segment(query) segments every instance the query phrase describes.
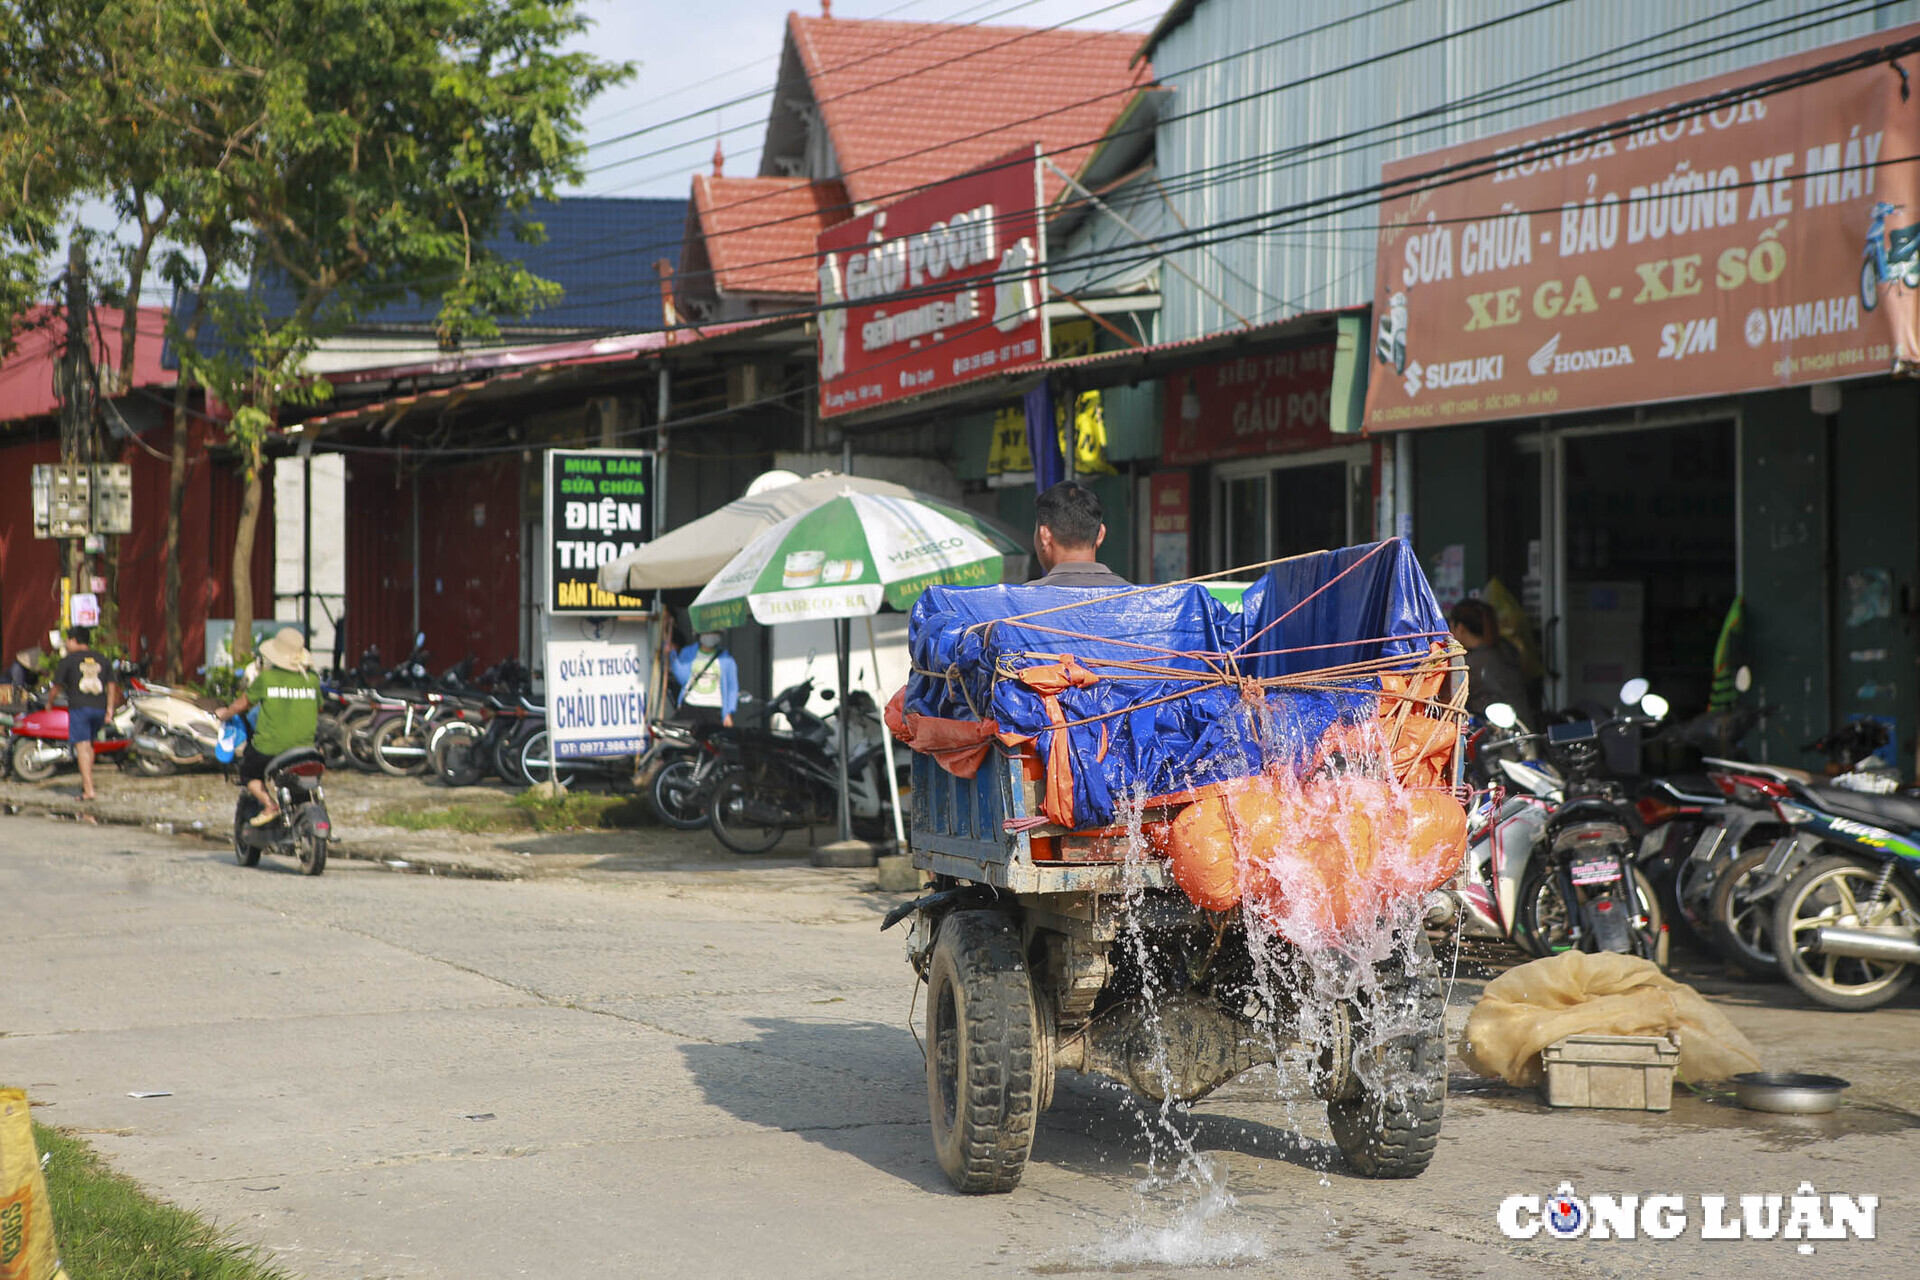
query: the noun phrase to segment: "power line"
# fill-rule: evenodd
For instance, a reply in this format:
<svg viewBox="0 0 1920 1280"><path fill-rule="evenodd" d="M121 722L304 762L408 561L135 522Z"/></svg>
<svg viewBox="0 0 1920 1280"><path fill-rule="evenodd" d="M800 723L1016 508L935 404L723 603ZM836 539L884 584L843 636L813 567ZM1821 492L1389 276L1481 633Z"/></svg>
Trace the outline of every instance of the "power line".
<svg viewBox="0 0 1920 1280"><path fill-rule="evenodd" d="M1170 185L1173 193L1205 187L1220 181L1275 172L1344 156L1368 148L1357 143L1338 152L1324 152L1325 143L1354 141L1365 136L1402 128L1407 121L1451 115L1462 107L1501 102L1529 91L1537 82L1550 77L1557 79L1556 87L1528 102L1495 106L1470 117L1438 120L1412 132L1416 136L1551 101L1574 92L1589 92L1698 60L1696 51L1719 43L1710 53L1723 54L1896 4L1902 0L1838 0L1819 11L1829 14L1783 31L1752 35L1793 19L1775 19L1709 37L1674 49L1654 51L1578 74L1591 82L1570 89L1565 83L1563 68L1533 73L1507 85L1446 102L1398 120L1379 122L1338 136L1251 157L1242 157L1184 175L1181 181ZM815 260L812 252L740 265L732 269L749 270ZM1736 8L1708 20L1696 20L1622 47L1628 48L1669 38L1673 34L1740 11ZM1667 61L1626 71L1620 69L1661 58ZM1074 259L1055 259L1054 269L1066 269ZM1169 232L1161 241L1179 239L1186 232ZM1601 54L1578 60L1571 67L1608 55ZM1749 8L1766 0L1750 0ZM1831 12L1853 6L1848 13Z"/></svg>

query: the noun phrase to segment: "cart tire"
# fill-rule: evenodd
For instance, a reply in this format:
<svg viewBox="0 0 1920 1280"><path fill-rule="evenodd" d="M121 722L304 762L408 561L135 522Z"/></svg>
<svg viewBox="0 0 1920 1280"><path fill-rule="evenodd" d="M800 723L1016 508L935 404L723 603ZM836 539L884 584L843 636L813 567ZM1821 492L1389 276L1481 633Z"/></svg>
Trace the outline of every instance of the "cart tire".
<svg viewBox="0 0 1920 1280"><path fill-rule="evenodd" d="M1377 965L1378 988L1349 1010L1357 1041L1353 1048L1352 1084L1344 1096L1327 1102L1331 1134L1349 1165L1362 1176L1377 1179L1412 1178L1425 1171L1437 1147L1447 1092L1447 1050L1444 1026L1444 999L1438 968L1423 933L1415 937L1412 973L1397 956ZM1409 1005L1417 1012L1412 1028L1374 1042L1367 1029L1386 1019L1399 1026Z"/></svg>
<svg viewBox="0 0 1920 1280"><path fill-rule="evenodd" d="M957 1190L970 1194L1009 1192L1018 1185L1032 1147L1041 1095L1034 994L1017 927L1003 912L964 909L950 913L940 925L928 970L927 1061L931 1128L937 1160Z"/></svg>

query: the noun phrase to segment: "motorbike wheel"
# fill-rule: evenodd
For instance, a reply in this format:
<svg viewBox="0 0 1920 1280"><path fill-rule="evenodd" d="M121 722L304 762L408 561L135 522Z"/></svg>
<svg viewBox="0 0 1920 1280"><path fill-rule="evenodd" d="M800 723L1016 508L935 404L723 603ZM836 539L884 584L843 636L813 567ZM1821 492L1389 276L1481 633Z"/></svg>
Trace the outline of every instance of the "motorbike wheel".
<svg viewBox="0 0 1920 1280"><path fill-rule="evenodd" d="M402 777L423 774L427 767L426 747L428 734L428 727L417 721L409 728L405 717L396 716L382 724L372 735L372 752L378 768L391 776Z"/></svg>
<svg viewBox="0 0 1920 1280"><path fill-rule="evenodd" d="M1327 1104L1329 1124L1337 1146L1356 1172L1373 1179L1411 1178L1423 1172L1435 1154L1444 1111L1448 1080L1444 999L1438 966L1424 932L1413 934L1413 970L1398 954L1375 966L1376 986L1350 1005L1349 1018L1353 1030L1351 1086Z"/></svg>
<svg viewBox="0 0 1920 1280"><path fill-rule="evenodd" d="M173 761L137 748L129 747L127 755L135 772L147 777L160 777L171 776L179 772L179 768Z"/></svg>
<svg viewBox="0 0 1920 1280"><path fill-rule="evenodd" d="M656 773L649 791L652 810L662 823L677 830L698 830L709 825L708 799L698 784L699 758L687 757L669 762Z"/></svg>
<svg viewBox="0 0 1920 1280"><path fill-rule="evenodd" d="M1516 910L1518 921L1517 934L1523 948L1536 957L1544 957L1571 949L1566 910L1548 870L1550 864L1544 860L1536 860L1523 879ZM1657 893L1642 871L1633 868L1634 892L1641 920L1635 922L1637 928L1645 928L1657 941L1664 923Z"/></svg>
<svg viewBox="0 0 1920 1280"><path fill-rule="evenodd" d="M364 772L372 773L379 772L379 767L372 754L373 712L369 710L343 718L341 728L347 752L347 761L351 766Z"/></svg>
<svg viewBox="0 0 1920 1280"><path fill-rule="evenodd" d="M455 744L463 742L469 745L478 739L478 728L463 721L452 721L434 730L429 736L426 767L426 774L446 782L446 765L448 753Z"/></svg>
<svg viewBox="0 0 1920 1280"><path fill-rule="evenodd" d="M709 826L721 845L738 854L751 855L764 853L776 846L785 834L785 828L780 826L762 827L751 825L745 818L744 811L757 789L747 773L736 770L719 779L713 790L708 809Z"/></svg>
<svg viewBox="0 0 1920 1280"><path fill-rule="evenodd" d="M1846 1011L1864 1011L1884 1005L1903 991L1914 979L1914 965L1821 954L1810 950L1813 930L1822 926L1913 932L1920 931L1920 907L1898 877L1889 877L1880 901L1868 904L1881 869L1842 855L1814 860L1795 874L1777 896L1772 927L1783 974L1799 991L1829 1008Z"/></svg>
<svg viewBox="0 0 1920 1280"><path fill-rule="evenodd" d="M484 775L484 762L477 740L467 734L451 738L443 744L438 774L443 783L452 787L465 787L478 783Z"/></svg>
<svg viewBox="0 0 1920 1280"><path fill-rule="evenodd" d="M1860 298L1863 310L1872 311L1877 307L1879 275L1875 264L1871 258L1862 262L1860 281Z"/></svg>
<svg viewBox="0 0 1920 1280"><path fill-rule="evenodd" d="M232 843L235 859L239 866L251 868L257 866L261 857L261 849L246 842L245 836L250 820L260 809L259 803L250 793L243 790L236 805Z"/></svg>
<svg viewBox="0 0 1920 1280"><path fill-rule="evenodd" d="M350 753L347 744L346 733L339 721L332 717L322 715L317 726L315 743L328 769L337 771L351 767Z"/></svg>
<svg viewBox="0 0 1920 1280"><path fill-rule="evenodd" d="M519 763L523 739L519 733L502 735L495 740L493 747L493 768L500 778L512 785L524 788L531 785L531 780L520 770Z"/></svg>
<svg viewBox="0 0 1920 1280"><path fill-rule="evenodd" d="M297 842L297 858L303 874L309 876L318 876L325 870L328 852L328 840L309 828L298 833Z"/></svg>
<svg viewBox="0 0 1920 1280"><path fill-rule="evenodd" d="M549 734L543 727L526 738L518 754L518 773L527 779L529 786L555 780L563 787L572 787L579 776L570 766L561 765L556 768L549 758Z"/></svg>
<svg viewBox="0 0 1920 1280"><path fill-rule="evenodd" d="M1715 948L1724 962L1740 975L1752 981L1775 982L1783 977L1774 946L1772 924L1775 895L1759 896L1754 889L1770 850L1762 846L1748 851L1733 860L1716 880L1709 914L1710 928Z"/></svg>
<svg viewBox="0 0 1920 1280"><path fill-rule="evenodd" d="M13 773L24 781L39 782L52 778L58 770L60 762L56 759L41 760L37 758L40 745L37 739L21 738L14 742L10 755Z"/></svg>

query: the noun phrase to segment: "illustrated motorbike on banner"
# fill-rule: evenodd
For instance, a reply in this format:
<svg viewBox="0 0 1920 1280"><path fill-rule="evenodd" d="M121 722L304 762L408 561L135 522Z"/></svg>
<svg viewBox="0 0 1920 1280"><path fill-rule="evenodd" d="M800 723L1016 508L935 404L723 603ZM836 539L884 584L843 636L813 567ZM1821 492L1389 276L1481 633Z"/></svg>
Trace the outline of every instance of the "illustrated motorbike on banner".
<svg viewBox="0 0 1920 1280"><path fill-rule="evenodd" d="M1898 283L1909 289L1920 288L1920 223L1897 228L1888 226L1888 218L1904 206L1879 201L1872 208L1864 246L1860 280L1860 298L1863 309L1871 311L1877 307L1881 284Z"/></svg>

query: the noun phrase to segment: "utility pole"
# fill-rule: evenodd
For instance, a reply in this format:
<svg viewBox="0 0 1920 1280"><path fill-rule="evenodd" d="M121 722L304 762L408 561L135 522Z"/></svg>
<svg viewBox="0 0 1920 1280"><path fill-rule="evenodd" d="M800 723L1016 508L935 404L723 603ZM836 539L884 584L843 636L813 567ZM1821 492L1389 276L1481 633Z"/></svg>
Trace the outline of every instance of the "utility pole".
<svg viewBox="0 0 1920 1280"><path fill-rule="evenodd" d="M87 346L87 327L91 312L88 283L84 232L77 227L70 243L65 285L66 342L60 370L61 407L60 411L61 464L69 468L86 468L91 493L90 467L93 460L93 384ZM65 538L63 565L70 592L83 592L89 585L84 574L88 567L83 538ZM63 630L72 620L63 614L58 623ZM63 592L62 611L68 606Z"/></svg>

